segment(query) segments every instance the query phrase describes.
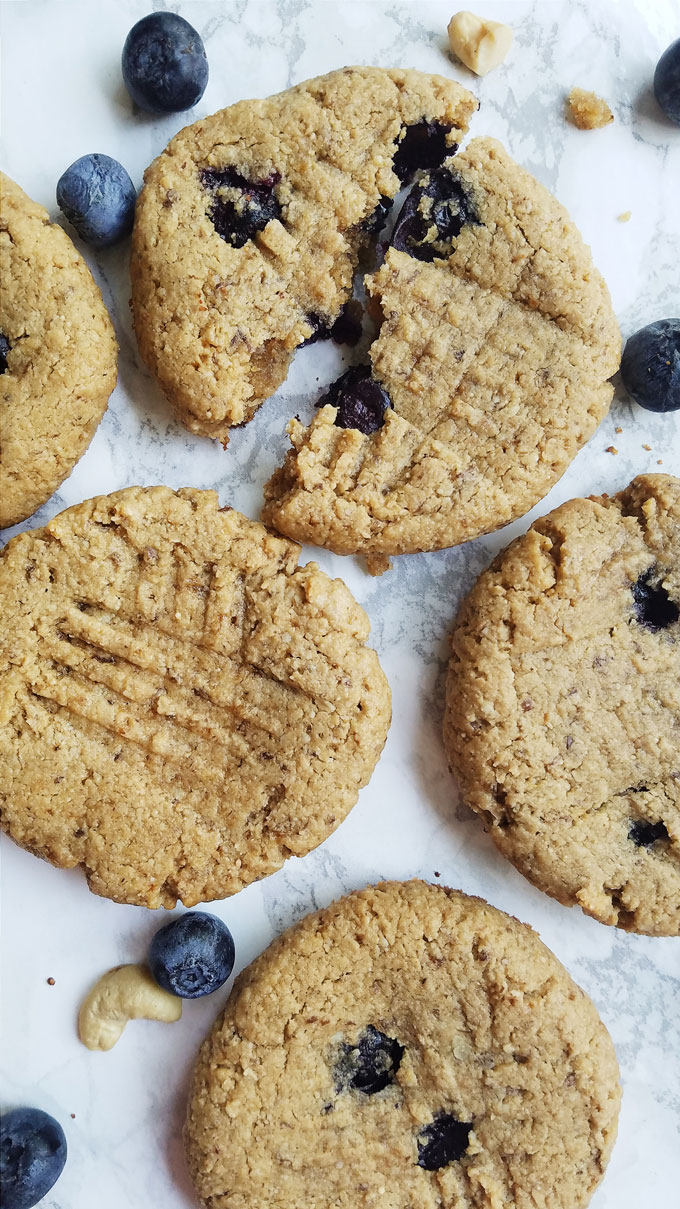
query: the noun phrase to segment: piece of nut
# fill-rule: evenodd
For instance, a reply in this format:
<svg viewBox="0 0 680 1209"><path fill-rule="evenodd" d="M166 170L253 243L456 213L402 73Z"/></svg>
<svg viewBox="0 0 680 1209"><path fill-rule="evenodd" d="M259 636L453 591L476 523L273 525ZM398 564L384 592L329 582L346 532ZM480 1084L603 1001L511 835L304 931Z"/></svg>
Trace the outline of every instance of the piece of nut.
<svg viewBox="0 0 680 1209"><path fill-rule="evenodd" d="M143 1018L169 1022L179 1020L182 1012L182 1001L157 985L146 967L132 964L115 967L102 976L86 997L81 1006L78 1018L78 1029L80 1040L88 1049L105 1051L112 1048L121 1035L129 1019Z"/></svg>
<svg viewBox="0 0 680 1209"><path fill-rule="evenodd" d="M482 76L497 66L506 58L513 40L513 31L509 26L494 21L483 19L468 11L462 11L455 14L451 19L448 26L448 33L451 50L462 63L477 75Z"/></svg>

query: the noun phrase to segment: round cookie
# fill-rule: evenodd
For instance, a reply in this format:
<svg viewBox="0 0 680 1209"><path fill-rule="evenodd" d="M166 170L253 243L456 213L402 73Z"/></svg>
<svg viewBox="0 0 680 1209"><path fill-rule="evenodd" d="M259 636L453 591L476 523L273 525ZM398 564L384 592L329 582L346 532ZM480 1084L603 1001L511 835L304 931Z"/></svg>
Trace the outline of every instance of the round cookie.
<svg viewBox="0 0 680 1209"><path fill-rule="evenodd" d="M449 760L468 805L481 814L498 847L530 881L565 904L577 904L604 923L651 935L680 935L680 479L657 474L639 476L618 496L571 500L541 519L497 557L462 604L453 633L444 734Z"/></svg>
<svg viewBox="0 0 680 1209"><path fill-rule="evenodd" d="M478 101L455 81L414 71L353 66L307 82L267 99L243 101L182 130L148 169L137 206L131 262L133 315L140 351L189 430L227 441L230 427L247 421L283 380L296 347L327 334L350 295L360 251L382 226L395 194L419 167L433 167L454 150Z"/></svg>
<svg viewBox="0 0 680 1209"><path fill-rule="evenodd" d="M0 457L0 529L29 517L57 489L89 445L116 382L117 344L109 315L87 265L61 227L51 222L47 211L32 201L11 179L0 172Z"/></svg>
<svg viewBox="0 0 680 1209"><path fill-rule="evenodd" d="M287 931L238 978L224 1012L201 1049L193 1079L185 1134L189 1169L202 1203L213 1209L459 1209L580 1209L602 1178L615 1137L620 1094L614 1046L593 1005L531 929L480 900L436 885L388 883L352 894Z"/></svg>
<svg viewBox="0 0 680 1209"><path fill-rule="evenodd" d="M620 336L605 284L565 209L528 173L518 166L494 139L474 139L464 151L416 184L400 212L382 267L365 281L380 326L367 369L390 405L357 425L343 413L356 411L354 383L339 401L335 388L309 428L295 420L288 426L293 448L265 489L264 520L289 536L343 553L390 555L452 546L504 525L534 506L558 479L605 415L614 391L607 380L619 366Z"/></svg>
<svg viewBox="0 0 680 1209"><path fill-rule="evenodd" d="M92 891L117 901L153 907L220 899L278 868L288 856L306 854L339 826L370 776L386 739L391 696L375 652L366 647L369 622L342 582L323 575L314 563L297 568L299 548L228 508L220 509L214 491L131 488L72 507L40 530L19 535L0 553L0 818L3 828L20 845L60 866L82 866Z"/></svg>

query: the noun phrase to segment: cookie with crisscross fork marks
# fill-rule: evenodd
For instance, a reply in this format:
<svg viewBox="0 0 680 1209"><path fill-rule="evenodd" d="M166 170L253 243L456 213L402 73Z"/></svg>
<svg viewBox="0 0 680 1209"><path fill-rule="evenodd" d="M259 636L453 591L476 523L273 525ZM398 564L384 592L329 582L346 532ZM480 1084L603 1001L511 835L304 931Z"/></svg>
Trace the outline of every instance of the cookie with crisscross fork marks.
<svg viewBox="0 0 680 1209"><path fill-rule="evenodd" d="M534 506L557 480L605 415L613 393L609 379L619 365L620 339L607 288L566 211L537 180L515 163L494 139L474 139L466 150L424 176L405 199L382 267L365 281L382 326L370 352L370 372L381 389L381 415L362 425L353 421L357 401L335 388L309 428L294 419L289 426L293 449L265 489L264 521L296 540L313 542L340 553L395 554L448 547L501 527Z"/></svg>
<svg viewBox="0 0 680 1209"><path fill-rule="evenodd" d="M230 509L220 509L213 491L131 488L83 503L57 516L46 528L15 537L0 556L0 809L3 827L19 844L60 866L83 865L91 890L118 901L159 907L224 897L278 868L289 854L303 855L320 843L345 817L374 769L389 726L390 693L375 652L365 646L369 622L343 583L325 576L314 563L297 568L299 547Z"/></svg>

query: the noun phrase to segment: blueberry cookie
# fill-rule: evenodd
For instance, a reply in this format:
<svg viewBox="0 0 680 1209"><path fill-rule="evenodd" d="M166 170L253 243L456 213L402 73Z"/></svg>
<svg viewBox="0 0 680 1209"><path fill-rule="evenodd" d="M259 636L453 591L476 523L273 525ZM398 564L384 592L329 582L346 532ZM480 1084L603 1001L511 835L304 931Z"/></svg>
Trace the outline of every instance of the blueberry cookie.
<svg viewBox="0 0 680 1209"><path fill-rule="evenodd" d="M445 747L466 801L481 815L499 848L532 883L566 904L577 904L604 923L651 935L680 935L680 480L667 475L642 475L617 496L571 500L537 522L502 553L480 579L461 608L452 637L445 724Z"/></svg>
<svg viewBox="0 0 680 1209"><path fill-rule="evenodd" d="M399 189L421 167L434 167L454 151L478 102L455 81L413 71L358 67L339 70L264 100L243 101L182 130L148 169L137 207L131 264L133 316L140 350L188 429L227 441L230 427L246 422L284 379L295 348L328 332L350 295L360 251L379 231Z"/></svg>
<svg viewBox="0 0 680 1209"><path fill-rule="evenodd" d="M89 445L116 382L117 345L109 316L89 269L64 231L8 177L0 173L0 458L0 529L14 524L31 515L57 489Z"/></svg>
<svg viewBox="0 0 680 1209"><path fill-rule="evenodd" d="M614 1046L593 1005L531 929L474 897L420 882L389 883L358 892L307 918L283 935L240 976L222 1015L199 1052L185 1130L189 1168L202 1204L213 1209L526 1209L580 1209L603 1176L615 1136L620 1094Z"/></svg>
<svg viewBox="0 0 680 1209"><path fill-rule="evenodd" d="M286 535L343 553L396 554L451 546L506 524L532 507L553 485L605 415L614 392L608 380L619 364L620 336L605 283L592 264L590 254L563 207L492 139L475 139L464 152L421 177L407 197L396 222L383 265L365 281L381 329L370 351L358 391L356 379L343 378L321 401L323 405L309 428L295 420L288 426L293 448L266 488L264 519Z"/></svg>
<svg viewBox="0 0 680 1209"><path fill-rule="evenodd" d="M368 780L384 744L390 716L390 691L374 651L366 647L369 623L343 583L329 578L313 564L297 567L299 548L230 509L220 509L213 491L131 488L72 507L41 529L15 537L0 554L0 823L18 844L60 866L82 866L92 890L117 901L154 907L222 898L278 868L288 856L308 853L340 824Z"/></svg>

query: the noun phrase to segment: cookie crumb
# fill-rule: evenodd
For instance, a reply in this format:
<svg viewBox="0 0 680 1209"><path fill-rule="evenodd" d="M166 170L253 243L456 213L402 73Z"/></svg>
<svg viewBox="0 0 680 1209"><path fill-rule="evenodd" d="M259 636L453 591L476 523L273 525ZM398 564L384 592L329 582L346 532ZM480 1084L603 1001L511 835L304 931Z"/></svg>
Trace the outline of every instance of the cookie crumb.
<svg viewBox="0 0 680 1209"><path fill-rule="evenodd" d="M614 121L613 114L607 103L593 93L580 88L574 87L568 95L566 106L566 117L576 127L583 130L588 130L600 128Z"/></svg>
<svg viewBox="0 0 680 1209"><path fill-rule="evenodd" d="M651 451L651 446L648 444L643 444L642 446L644 450L649 451Z"/></svg>
<svg viewBox="0 0 680 1209"><path fill-rule="evenodd" d="M388 555L377 553L368 553L365 557L366 568L371 576L379 576L392 568L392 562Z"/></svg>
<svg viewBox="0 0 680 1209"><path fill-rule="evenodd" d="M504 61L510 49L513 39L513 30L505 24L481 18L468 11L462 11L455 14L451 19L448 26L448 34L451 51L467 68L479 76L483 76Z"/></svg>
<svg viewBox="0 0 680 1209"><path fill-rule="evenodd" d="M622 427L618 426L615 429L615 433L620 434L624 431L623 430Z"/></svg>
<svg viewBox="0 0 680 1209"><path fill-rule="evenodd" d="M49 986L54 986L55 984L55 979L52 977L48 977L46 981Z"/></svg>
<svg viewBox="0 0 680 1209"><path fill-rule="evenodd" d="M618 455L618 450L615 446L611 445L606 448L606 452L610 453L614 455Z"/></svg>
<svg viewBox="0 0 680 1209"><path fill-rule="evenodd" d="M76 1118L76 1114L75 1113L71 1113L70 1115L71 1119L75 1119Z"/></svg>
<svg viewBox="0 0 680 1209"><path fill-rule="evenodd" d="M617 216L617 221L620 223L626 223L630 221L632 214L630 210L623 212Z"/></svg>
<svg viewBox="0 0 680 1209"><path fill-rule="evenodd" d="M435 870L434 872L434 876L437 878L441 877L440 876L440 872Z"/></svg>
<svg viewBox="0 0 680 1209"><path fill-rule="evenodd" d="M658 465L662 465L663 463L663 459L657 459L657 463Z"/></svg>

